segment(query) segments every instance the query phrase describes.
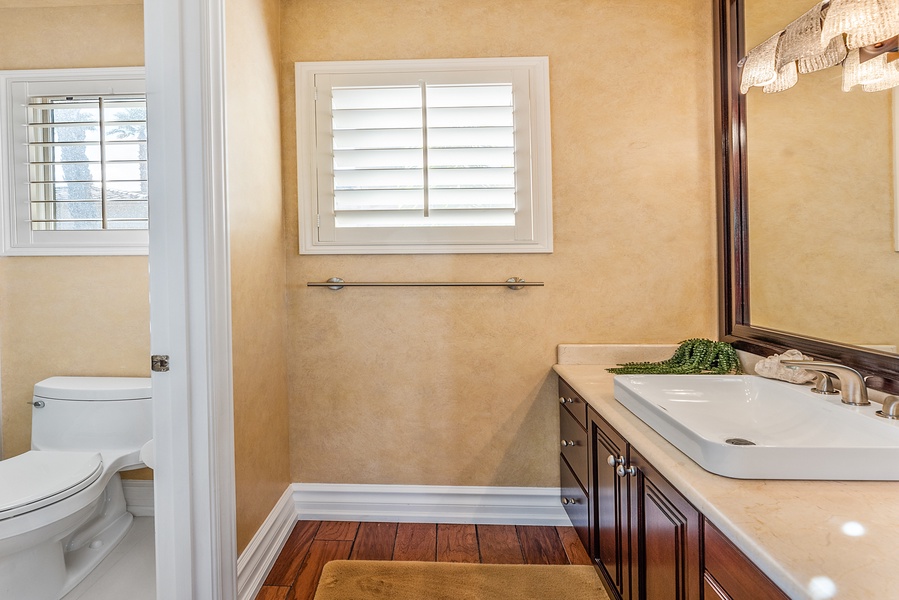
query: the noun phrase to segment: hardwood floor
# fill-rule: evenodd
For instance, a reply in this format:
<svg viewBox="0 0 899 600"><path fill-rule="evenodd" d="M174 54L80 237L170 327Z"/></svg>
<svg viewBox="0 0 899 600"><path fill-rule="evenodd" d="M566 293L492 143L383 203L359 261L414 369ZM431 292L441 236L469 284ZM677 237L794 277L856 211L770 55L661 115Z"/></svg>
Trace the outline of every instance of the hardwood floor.
<svg viewBox="0 0 899 600"><path fill-rule="evenodd" d="M255 600L312 600L323 568L328 561L336 559L426 561L507 564L562 564L590 565L591 561L573 528L567 527L402 523L376 523L298 521Z"/></svg>

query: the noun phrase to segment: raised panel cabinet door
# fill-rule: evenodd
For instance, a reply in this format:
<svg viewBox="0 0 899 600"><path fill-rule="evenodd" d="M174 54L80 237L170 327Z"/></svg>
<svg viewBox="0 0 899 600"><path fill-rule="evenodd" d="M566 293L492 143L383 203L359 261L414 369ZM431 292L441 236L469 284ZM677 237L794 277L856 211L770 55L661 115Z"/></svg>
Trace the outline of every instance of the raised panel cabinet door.
<svg viewBox="0 0 899 600"><path fill-rule="evenodd" d="M704 526L704 543L706 578L715 582L728 600L787 600L787 596L721 532L707 519Z"/></svg>
<svg viewBox="0 0 899 600"><path fill-rule="evenodd" d="M630 599L631 577L628 526L628 492L627 479L616 474L616 467L627 462L627 443L607 422L594 412L590 410L593 475L593 488L591 492L594 509L594 560L600 567L609 585L613 587L619 598L626 600Z"/></svg>
<svg viewBox="0 0 899 600"><path fill-rule="evenodd" d="M700 600L702 596L702 575L700 555L701 514L631 446L629 467L635 469L628 476L631 493L631 528L632 568L639 574L635 581L633 599L646 600Z"/></svg>

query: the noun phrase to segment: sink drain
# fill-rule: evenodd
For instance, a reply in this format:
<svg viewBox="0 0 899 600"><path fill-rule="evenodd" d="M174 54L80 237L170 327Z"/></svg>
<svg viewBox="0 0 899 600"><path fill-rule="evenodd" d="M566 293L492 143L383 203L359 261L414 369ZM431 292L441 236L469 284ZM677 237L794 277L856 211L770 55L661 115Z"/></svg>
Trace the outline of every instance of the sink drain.
<svg viewBox="0 0 899 600"><path fill-rule="evenodd" d="M741 438L729 438L724 441L728 444L738 446L752 446L757 444L749 440Z"/></svg>

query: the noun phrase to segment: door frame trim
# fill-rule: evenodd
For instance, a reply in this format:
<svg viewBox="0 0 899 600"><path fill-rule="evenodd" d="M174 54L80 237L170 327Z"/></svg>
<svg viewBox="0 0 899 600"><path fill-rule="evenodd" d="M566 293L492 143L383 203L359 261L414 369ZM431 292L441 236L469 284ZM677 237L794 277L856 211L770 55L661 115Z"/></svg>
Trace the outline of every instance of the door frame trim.
<svg viewBox="0 0 899 600"><path fill-rule="evenodd" d="M156 0L144 3L150 155L154 157L149 174L151 195L150 226L151 354L169 354L171 371L152 374L157 465L155 475L157 597L168 599L210 598L234 600L236 592L236 528L231 351L230 284L225 143L224 0Z"/></svg>

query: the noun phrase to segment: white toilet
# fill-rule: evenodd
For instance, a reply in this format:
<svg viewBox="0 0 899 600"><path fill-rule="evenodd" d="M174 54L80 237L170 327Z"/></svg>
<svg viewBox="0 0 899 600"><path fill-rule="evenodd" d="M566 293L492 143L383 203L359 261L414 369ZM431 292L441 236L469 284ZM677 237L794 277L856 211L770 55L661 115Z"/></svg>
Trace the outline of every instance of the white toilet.
<svg viewBox="0 0 899 600"><path fill-rule="evenodd" d="M32 450L0 462L0 600L58 600L82 580L122 539L131 526L132 515L126 511L119 471L144 467L139 457L140 449L152 438L152 406L150 378L92 377L53 377L35 384L32 406Z"/></svg>

